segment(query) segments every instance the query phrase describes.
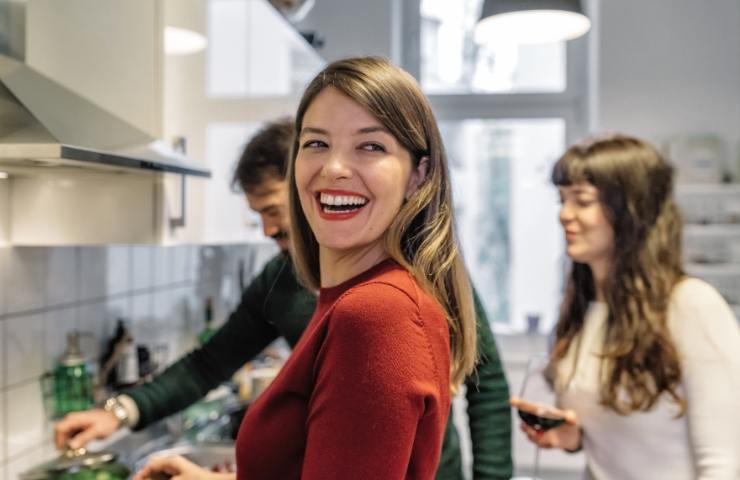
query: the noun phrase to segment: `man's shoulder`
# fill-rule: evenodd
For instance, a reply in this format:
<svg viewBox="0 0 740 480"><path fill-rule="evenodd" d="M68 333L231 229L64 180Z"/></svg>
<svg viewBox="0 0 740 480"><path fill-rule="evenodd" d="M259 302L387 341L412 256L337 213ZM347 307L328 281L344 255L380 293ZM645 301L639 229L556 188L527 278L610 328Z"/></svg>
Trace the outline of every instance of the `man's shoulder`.
<svg viewBox="0 0 740 480"><path fill-rule="evenodd" d="M269 259L268 260L263 268L263 272L278 270L282 268L286 265L292 264L289 255L283 252L278 252Z"/></svg>
<svg viewBox="0 0 740 480"><path fill-rule="evenodd" d="M262 295L264 290L275 288L277 283L281 282L282 277L290 277L292 283L296 282L292 264L289 257L286 254L279 252L267 261L257 275L253 277L246 288L245 293L252 292L252 294L257 294Z"/></svg>

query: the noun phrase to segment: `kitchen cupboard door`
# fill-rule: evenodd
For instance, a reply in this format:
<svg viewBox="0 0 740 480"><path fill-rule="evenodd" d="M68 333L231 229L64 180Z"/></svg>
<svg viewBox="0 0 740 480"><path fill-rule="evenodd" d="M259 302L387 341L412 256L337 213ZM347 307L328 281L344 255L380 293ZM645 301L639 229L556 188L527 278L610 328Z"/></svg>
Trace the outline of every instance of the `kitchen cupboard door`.
<svg viewBox="0 0 740 480"><path fill-rule="evenodd" d="M9 190L9 182L7 178L0 178L0 247L8 245L10 240L10 213Z"/></svg>
<svg viewBox="0 0 740 480"><path fill-rule="evenodd" d="M146 1L96 0L27 0L26 5L26 63L33 68L155 138L161 137L162 130L161 113L163 48L163 9L161 0Z"/></svg>
<svg viewBox="0 0 740 480"><path fill-rule="evenodd" d="M60 246L123 243L157 243L155 181L159 173L119 173L88 171L77 169L51 168L44 172L30 170L26 173L14 171L6 181L8 185L7 206L7 243L16 246Z"/></svg>
<svg viewBox="0 0 740 480"><path fill-rule="evenodd" d="M243 194L232 189L231 176L243 145L263 122L293 114L305 84L325 63L302 37L266 0L68 0L27 0L27 64L146 133L183 148L195 166L212 171L212 179L189 177L184 180L177 174L156 173L144 179L136 175L100 176L100 185L73 177L63 177L77 185L77 191L64 191L47 178L19 180L24 187L22 198L8 202L22 214L12 216L22 229L12 227L9 242L43 245L118 243L240 243L264 240L258 218L248 211ZM169 42L172 28L184 29L204 40L198 49L176 53ZM55 199L47 210L57 212L59 219L42 224L47 219L40 206L29 216L34 195L42 196L53 191ZM88 205L83 199L105 198L110 200ZM97 223L100 228L89 228L88 223Z"/></svg>
<svg viewBox="0 0 740 480"><path fill-rule="evenodd" d="M324 61L272 5L265 0L163 0L164 24L194 31L206 38L206 46L201 50L181 55L164 55L163 62L163 133L165 139L185 139L187 154L211 172L211 181L202 185L187 178L187 224L181 232L174 228L167 241L179 242L197 231L202 241L209 243L236 243L264 241L258 217L248 210L243 193L232 188L233 171L245 144L265 122L294 114L305 85L324 66ZM167 193L178 192L178 182L167 180ZM166 203L177 205L175 193Z"/></svg>

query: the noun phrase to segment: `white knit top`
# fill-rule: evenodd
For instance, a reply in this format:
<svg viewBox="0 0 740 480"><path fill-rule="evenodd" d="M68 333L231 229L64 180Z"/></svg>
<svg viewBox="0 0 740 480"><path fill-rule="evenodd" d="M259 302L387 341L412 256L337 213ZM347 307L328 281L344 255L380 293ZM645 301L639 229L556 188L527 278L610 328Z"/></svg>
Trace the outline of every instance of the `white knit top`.
<svg viewBox="0 0 740 480"><path fill-rule="evenodd" d="M583 443L587 461L586 477L601 480L690 480L740 480L740 328L730 308L713 287L699 279L687 279L680 282L674 290L669 307L668 325L680 357L682 372L682 383L679 391L688 403L688 414L675 419L678 408L666 394L651 411L621 415L600 405L598 392L600 363L598 355L604 340L608 306L602 303L592 303L586 315L580 339L573 342L566 358L560 363L557 373L558 402L562 407L575 410L584 431Z"/></svg>

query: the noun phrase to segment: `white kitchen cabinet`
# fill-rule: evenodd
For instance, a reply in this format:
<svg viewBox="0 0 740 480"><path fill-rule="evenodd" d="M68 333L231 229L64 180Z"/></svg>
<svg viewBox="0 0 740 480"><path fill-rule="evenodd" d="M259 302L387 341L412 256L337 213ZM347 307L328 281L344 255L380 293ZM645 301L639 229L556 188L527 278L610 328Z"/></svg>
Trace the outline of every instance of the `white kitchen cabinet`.
<svg viewBox="0 0 740 480"><path fill-rule="evenodd" d="M10 220L9 183L7 178L0 178L0 247L8 245L10 237L10 225L9 218Z"/></svg>
<svg viewBox="0 0 740 480"><path fill-rule="evenodd" d="M676 197L684 218L684 257L687 273L705 280L715 286L730 304L736 316L740 319L740 184L700 184L695 185L677 185Z"/></svg>
<svg viewBox="0 0 740 480"><path fill-rule="evenodd" d="M19 246L46 246L149 243L160 244L174 243L173 238L186 242L193 241L188 235L192 228L172 229L173 218L177 218L180 206L165 199L165 182L171 177L178 180L179 176L146 171L100 170L61 167L27 169L21 168L11 169L9 177L0 181L0 244ZM206 179L192 178L187 180L191 185L205 184Z"/></svg>
<svg viewBox="0 0 740 480"><path fill-rule="evenodd" d="M257 218L249 214L242 194L232 190L230 183L233 167L247 138L263 121L293 114L305 83L324 65L322 59L266 0L36 0L27 0L26 61L33 68L145 132L168 142L183 138L194 167L211 170L211 180L189 177L185 181L185 225L169 221L180 216L183 207L182 178L175 174L150 173L119 174L96 172L87 175L77 170L50 169L48 174L12 175L9 184L9 225L5 231L0 221L0 237L13 244L178 243L235 243L262 239ZM206 49L185 55L165 54L165 30L169 25L203 34L207 41Z"/></svg>
<svg viewBox="0 0 740 480"><path fill-rule="evenodd" d="M265 121L294 114L305 84L322 68L324 62L275 9L264 0L166 0L165 5L165 20L168 25L192 28L205 35L209 43L203 51L188 55L166 55L164 61L164 138L186 137L189 155L201 159L211 171L212 179L198 194L198 199L187 203L203 210L193 221L199 222L207 242L263 240L257 217L248 212L243 194L232 192L230 185L235 165L246 141Z"/></svg>
<svg viewBox="0 0 740 480"><path fill-rule="evenodd" d="M28 65L154 137L161 137L162 130L161 119L162 75L163 9L161 0L66 0L62 2L54 0L28 0L26 8L26 61Z"/></svg>

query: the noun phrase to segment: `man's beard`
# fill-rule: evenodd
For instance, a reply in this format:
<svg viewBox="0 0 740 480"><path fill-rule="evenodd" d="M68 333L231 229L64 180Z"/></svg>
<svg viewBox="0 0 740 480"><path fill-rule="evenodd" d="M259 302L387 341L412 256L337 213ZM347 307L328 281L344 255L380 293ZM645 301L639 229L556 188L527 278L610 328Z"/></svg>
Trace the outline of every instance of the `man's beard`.
<svg viewBox="0 0 740 480"><path fill-rule="evenodd" d="M270 237L275 240L281 250L282 253L287 254L289 253L289 249L287 246L283 245L283 241L288 241L288 233L285 231L280 231Z"/></svg>
<svg viewBox="0 0 740 480"><path fill-rule="evenodd" d="M280 231L276 233L272 235L271 234L271 238L276 241L286 239L288 238L288 233L285 231Z"/></svg>

